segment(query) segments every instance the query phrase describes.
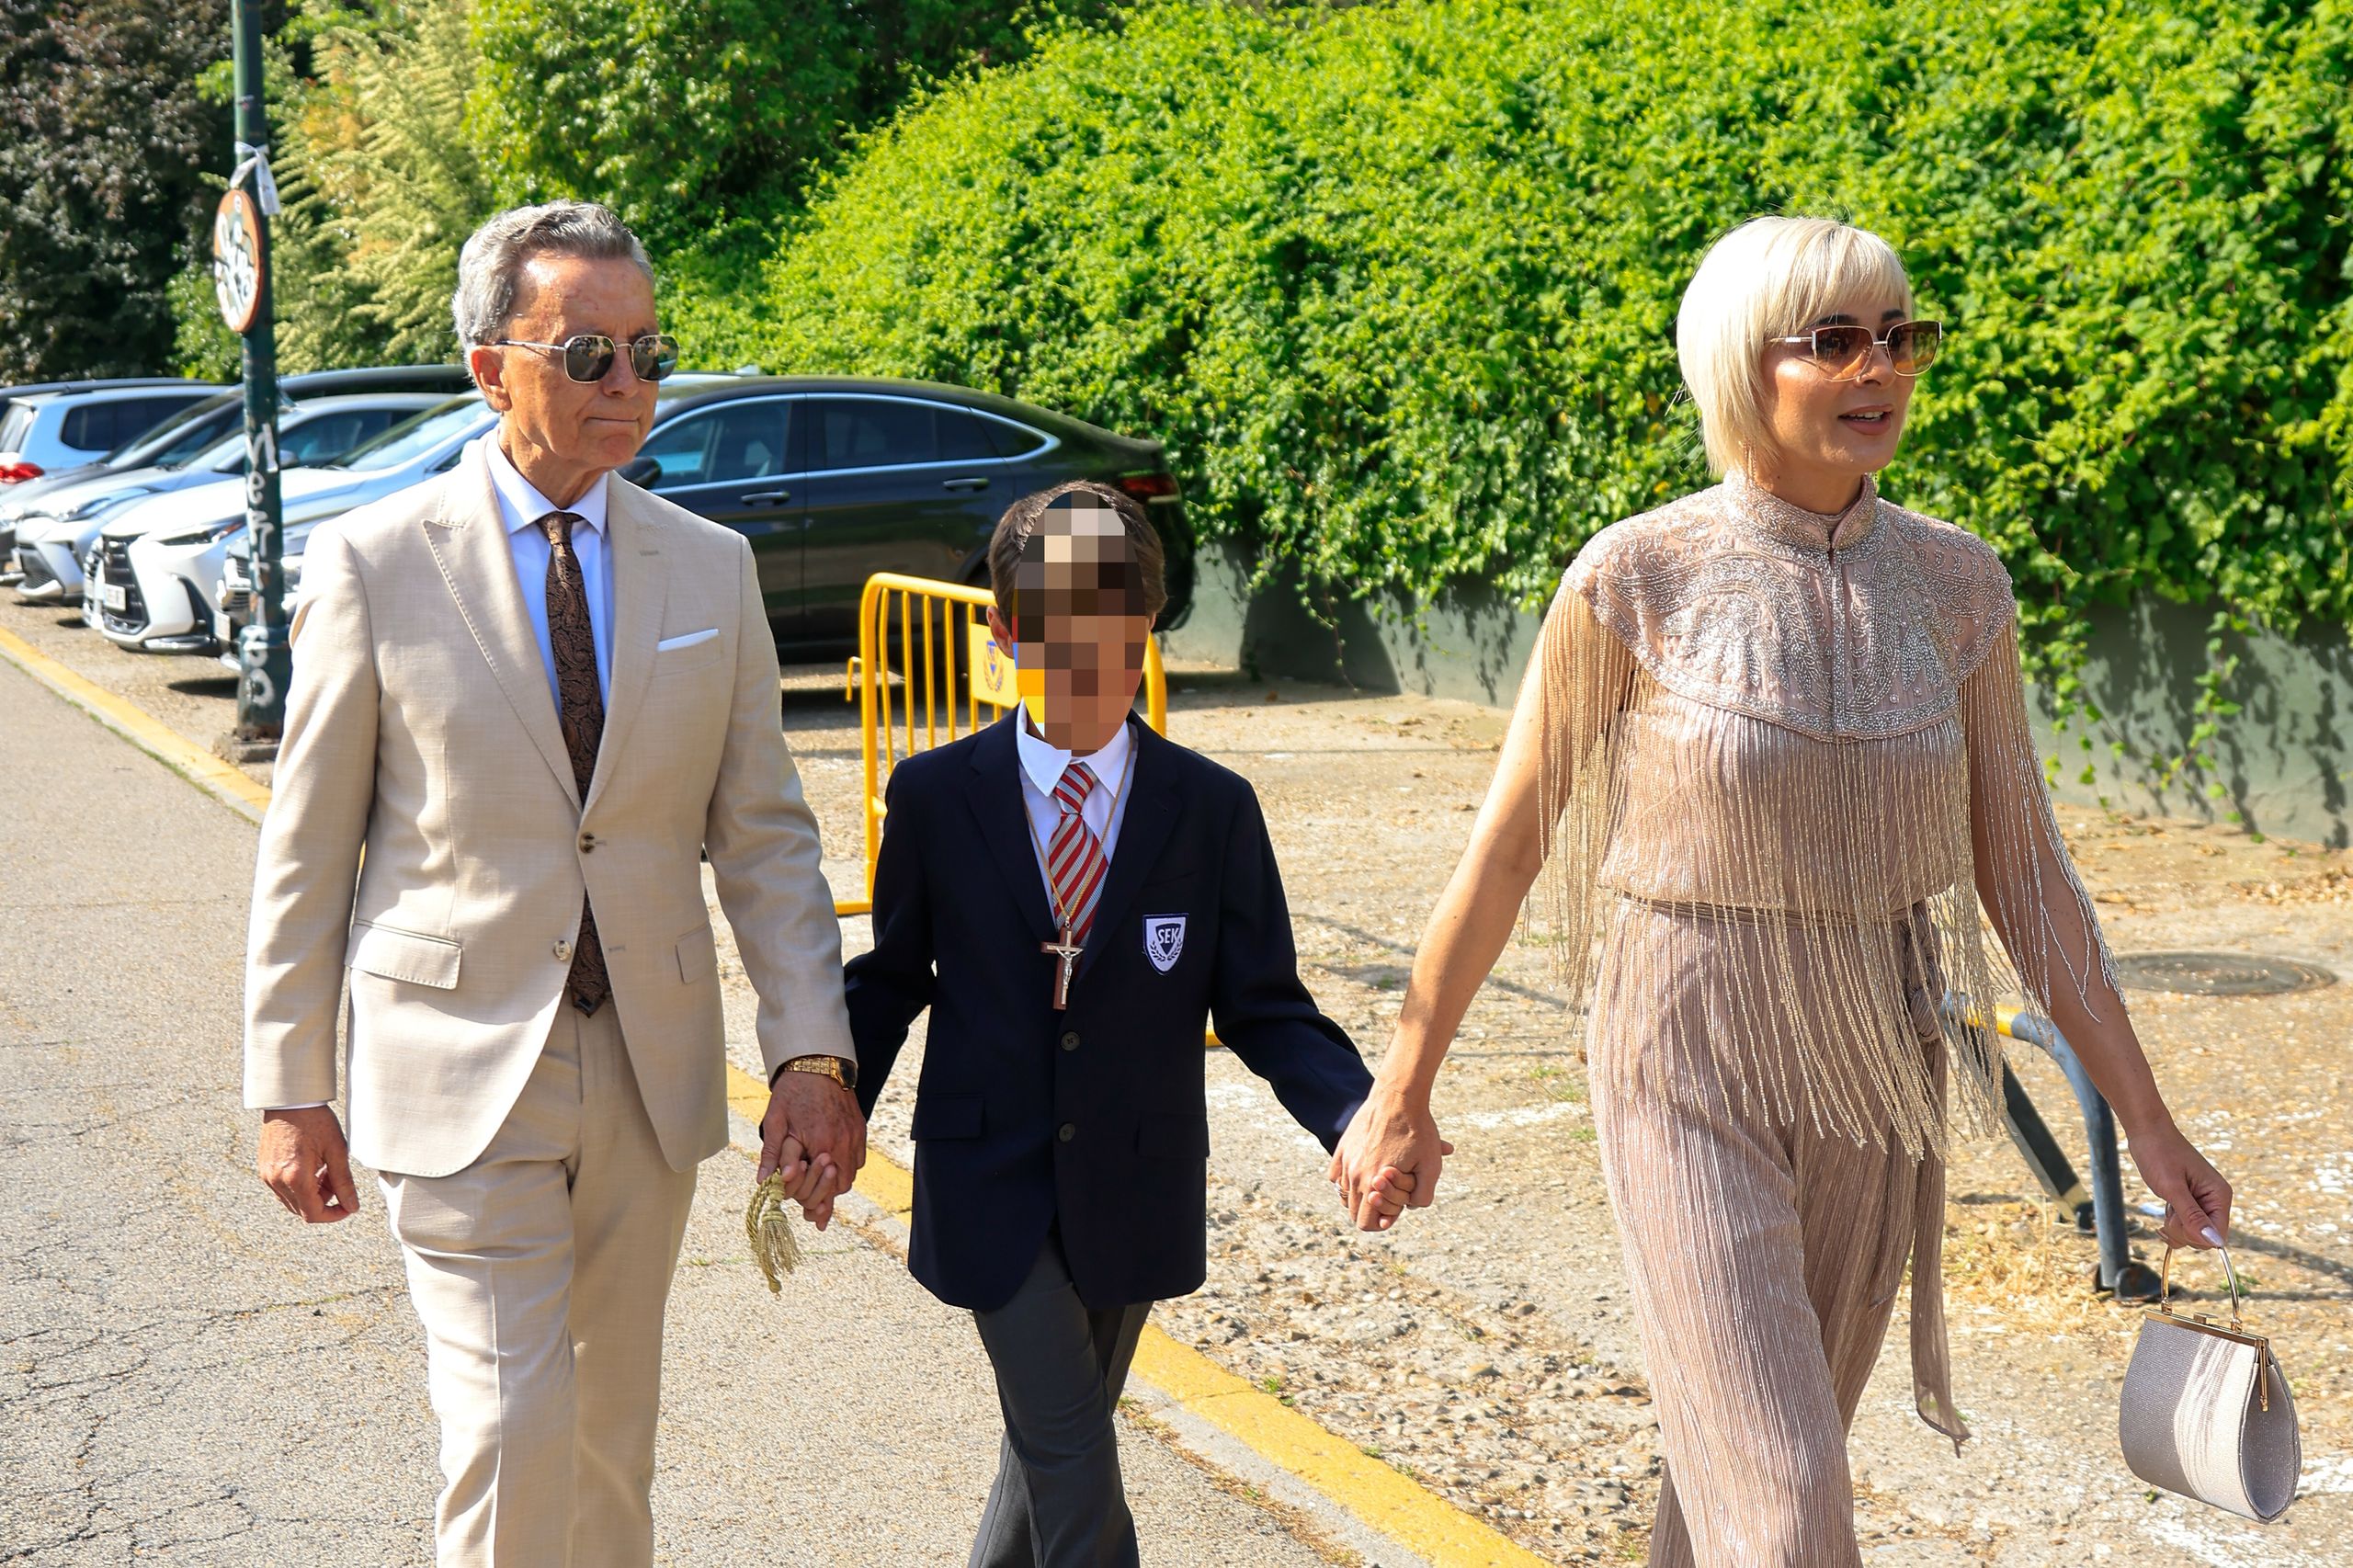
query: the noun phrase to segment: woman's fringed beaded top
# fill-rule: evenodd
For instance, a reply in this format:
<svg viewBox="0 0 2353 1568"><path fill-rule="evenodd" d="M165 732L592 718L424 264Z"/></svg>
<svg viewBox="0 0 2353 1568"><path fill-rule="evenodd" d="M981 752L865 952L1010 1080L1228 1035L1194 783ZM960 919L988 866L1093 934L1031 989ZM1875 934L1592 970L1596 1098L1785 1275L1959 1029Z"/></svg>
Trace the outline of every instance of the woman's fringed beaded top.
<svg viewBox="0 0 2353 1568"><path fill-rule="evenodd" d="M1915 1158L2000 1123L2002 1063L1991 1010L2016 985L2043 1012L2063 993L2102 1018L2120 1007L2105 940L2060 837L2027 721L2009 578L1993 550L1967 531L1885 503L1867 479L1856 502L1836 517L1805 512L1735 475L1725 483L1603 529L1575 557L1547 621L1531 676L1543 682L1549 917L1576 999L1586 1001L1613 914L1632 903L1688 917L1648 926L1643 953L1614 956L1610 972L1700 973L1707 1005L1643 1027L1708 1029L1707 1057L1729 1091L1862 1142L1896 1142ZM1980 902L2012 963L2002 966L1981 937Z"/></svg>

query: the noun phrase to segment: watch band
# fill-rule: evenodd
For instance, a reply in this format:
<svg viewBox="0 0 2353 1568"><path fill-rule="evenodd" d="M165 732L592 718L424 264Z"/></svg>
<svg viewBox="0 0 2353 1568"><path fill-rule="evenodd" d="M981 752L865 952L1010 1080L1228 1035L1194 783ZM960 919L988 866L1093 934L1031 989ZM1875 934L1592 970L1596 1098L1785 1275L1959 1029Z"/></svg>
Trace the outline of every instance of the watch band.
<svg viewBox="0 0 2353 1568"><path fill-rule="evenodd" d="M813 1054L790 1059L781 1065L779 1072L803 1072L828 1077L847 1090L855 1092L857 1065L855 1062L831 1055Z"/></svg>

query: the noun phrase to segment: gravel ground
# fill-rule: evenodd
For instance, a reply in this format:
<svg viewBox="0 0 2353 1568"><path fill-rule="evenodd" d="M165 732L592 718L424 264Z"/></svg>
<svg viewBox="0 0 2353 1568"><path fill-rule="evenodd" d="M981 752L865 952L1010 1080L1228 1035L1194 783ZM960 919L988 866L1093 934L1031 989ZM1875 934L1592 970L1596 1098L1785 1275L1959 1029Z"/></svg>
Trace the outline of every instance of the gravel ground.
<svg viewBox="0 0 2353 1568"><path fill-rule="evenodd" d="M1979 1438L1960 1456L1912 1415L1900 1315L1856 1426L1853 1449L1866 1561L1876 1565L2154 1563L2323 1565L2353 1558L2353 1085L2345 1070L2353 980L2353 866L2345 855L2205 827L2063 807L2061 816L2120 953L2193 949L2296 958L2341 982L2286 996L2212 997L2132 992L2135 1019L2177 1116L2239 1189L2237 1256L2255 1283L2249 1322L2273 1337L2300 1397L2306 1460L2303 1497L2284 1523L2263 1529L2143 1487L2123 1469L2113 1437L2116 1402L2138 1314L2091 1296L2092 1241L2058 1223L2006 1142L1961 1152L1947 1221L1956 1393ZM1557 1562L1640 1561L1657 1488L1658 1451L1566 1012L1538 952L1514 948L1472 1008L1436 1107L1456 1144L1437 1207L1381 1238L1345 1229L1323 1179L1324 1155L1230 1056L1212 1054L1211 1283L1195 1298L1162 1308L1161 1325ZM1172 677L1172 734L1252 778L1276 836L1311 987L1371 1057L1384 1050L1422 922L1459 852L1493 765L1504 715L1486 708L1181 669ZM120 654L54 612L7 608L0 622L207 743L224 727L232 683L194 663ZM836 671L788 671L783 710L824 830L836 892L857 887L859 753ZM2083 1140L2057 1071L2028 1051L2018 1072L2079 1167ZM894 1089L877 1114L878 1144L905 1160L908 1096ZM2218 1296L2220 1280L2195 1263L2183 1275L2201 1303ZM2147 1200L2127 1161L2127 1202Z"/></svg>

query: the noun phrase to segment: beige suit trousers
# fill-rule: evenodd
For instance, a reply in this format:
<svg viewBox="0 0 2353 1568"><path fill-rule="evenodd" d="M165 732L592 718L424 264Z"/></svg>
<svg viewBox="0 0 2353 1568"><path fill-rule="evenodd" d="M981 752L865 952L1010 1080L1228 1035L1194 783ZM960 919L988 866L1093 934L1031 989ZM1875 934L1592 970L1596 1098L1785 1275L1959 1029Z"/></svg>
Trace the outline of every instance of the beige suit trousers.
<svg viewBox="0 0 2353 1568"><path fill-rule="evenodd" d="M663 1317L696 1182L695 1170L675 1171L665 1157L637 1086L614 1006L589 1017L562 1006L521 1096L479 1159L449 1176L380 1176L392 1227L404 1248L411 1295L428 1338L428 1392L442 1429L437 1545L438 1568L648 1568L654 1550L650 1500L661 1369Z"/></svg>

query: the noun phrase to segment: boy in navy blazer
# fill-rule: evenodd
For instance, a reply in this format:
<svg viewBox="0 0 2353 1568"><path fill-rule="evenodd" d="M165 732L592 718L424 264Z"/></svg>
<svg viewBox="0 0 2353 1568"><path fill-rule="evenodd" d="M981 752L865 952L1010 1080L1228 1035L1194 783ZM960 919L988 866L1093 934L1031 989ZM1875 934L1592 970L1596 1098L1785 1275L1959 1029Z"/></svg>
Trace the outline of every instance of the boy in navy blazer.
<svg viewBox="0 0 2353 1568"><path fill-rule="evenodd" d="M1266 826L1248 782L1136 722L1131 711L1151 624L1165 601L1161 544L1141 506L1120 492L1079 482L1014 505L991 540L992 632L1015 661L1022 704L992 727L897 765L873 889L874 949L845 966L860 1098L870 1113L916 1015L932 1010L916 1101L912 1271L942 1301L972 1310L997 1379L1006 1427L998 1471L970 1559L972 1568L1132 1568L1139 1550L1120 1473L1113 1413L1151 1303L1198 1290L1206 1272L1205 1024L1328 1150L1370 1090L1370 1077L1345 1032L1321 1014L1299 978L1286 903Z"/></svg>

